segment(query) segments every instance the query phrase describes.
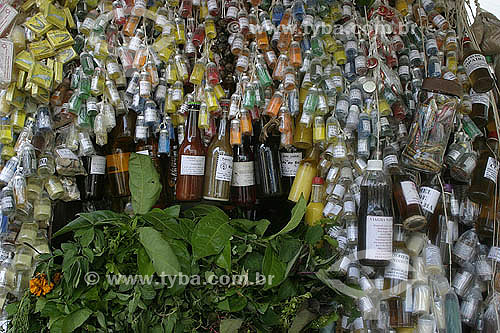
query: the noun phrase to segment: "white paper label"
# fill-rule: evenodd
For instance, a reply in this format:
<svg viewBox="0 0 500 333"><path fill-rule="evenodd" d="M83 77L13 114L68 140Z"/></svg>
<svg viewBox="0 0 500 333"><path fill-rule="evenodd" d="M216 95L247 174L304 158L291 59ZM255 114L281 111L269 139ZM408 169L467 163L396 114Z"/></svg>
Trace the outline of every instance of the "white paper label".
<svg viewBox="0 0 500 333"><path fill-rule="evenodd" d="M282 176L287 177L295 177L296 174L301 160L302 160L302 152L288 153L284 152L286 153L281 153L281 170Z"/></svg>
<svg viewBox="0 0 500 333"><path fill-rule="evenodd" d="M341 199L343 198L345 191L345 187L340 184L337 184L334 188L333 193L331 193Z"/></svg>
<svg viewBox="0 0 500 333"><path fill-rule="evenodd" d="M389 126L389 122L387 118L388 117L384 117L380 118L380 125L383 126Z"/></svg>
<svg viewBox="0 0 500 333"><path fill-rule="evenodd" d="M106 170L106 157L102 156L95 155L91 157L91 159L90 174L97 175L104 175Z"/></svg>
<svg viewBox="0 0 500 333"><path fill-rule="evenodd" d="M12 77L13 61L14 49L14 45L11 41L4 39L0 39L0 84L7 84L11 82Z"/></svg>
<svg viewBox="0 0 500 333"><path fill-rule="evenodd" d="M204 176L205 160L205 156L199 156L181 155L180 175Z"/></svg>
<svg viewBox="0 0 500 333"><path fill-rule="evenodd" d="M350 92L350 99L353 100L357 99L361 100L362 98L362 94L360 90L358 89L352 89Z"/></svg>
<svg viewBox="0 0 500 333"><path fill-rule="evenodd" d="M457 79L456 75L451 72L447 72L443 75L443 79L447 80L451 80L452 81L457 80Z"/></svg>
<svg viewBox="0 0 500 333"><path fill-rule="evenodd" d="M386 167L393 164L398 164L398 160L396 155L387 155L387 156L383 158L383 162Z"/></svg>
<svg viewBox="0 0 500 333"><path fill-rule="evenodd" d="M354 201L349 200L344 202L344 213L348 212L351 213L355 213L355 205Z"/></svg>
<svg viewBox="0 0 500 333"><path fill-rule="evenodd" d="M351 240L357 240L358 238L358 227L355 225L351 225L347 227L347 238Z"/></svg>
<svg viewBox="0 0 500 333"><path fill-rule="evenodd" d="M67 159L78 160L78 158L71 150L66 148L61 148L63 149L57 149L56 151L60 158Z"/></svg>
<svg viewBox="0 0 500 333"><path fill-rule="evenodd" d="M500 248L498 247L492 246L490 249L488 256L488 258L498 262L500 262Z"/></svg>
<svg viewBox="0 0 500 333"><path fill-rule="evenodd" d="M428 187L421 187L420 192L421 205L423 209L431 213L431 214L435 212L434 211L436 207L440 197L441 193L438 191L432 188Z"/></svg>
<svg viewBox="0 0 500 333"><path fill-rule="evenodd" d="M409 66L403 65L404 66L400 66L398 71L400 76L403 75L409 75L410 71L409 73Z"/></svg>
<svg viewBox="0 0 500 333"><path fill-rule="evenodd" d="M451 159L455 161L460 157L461 153L459 150L453 150L449 152L448 155Z"/></svg>
<svg viewBox="0 0 500 333"><path fill-rule="evenodd" d="M385 278L398 280L407 281L408 277L409 265L409 260L410 258L408 254L400 252L395 252L393 255L389 265L385 269L385 275L384 273Z"/></svg>
<svg viewBox="0 0 500 333"><path fill-rule="evenodd" d="M328 138L334 138L338 136L339 134L339 127L335 125L327 125L327 134Z"/></svg>
<svg viewBox="0 0 500 333"><path fill-rule="evenodd" d="M254 172L254 162L233 162L232 186L242 187L243 186L250 186L255 185Z"/></svg>
<svg viewBox="0 0 500 333"><path fill-rule="evenodd" d="M488 69L488 65L486 61L486 58L481 54L473 54L469 56L463 61L463 64L467 74L470 78L471 73L476 70L482 68Z"/></svg>
<svg viewBox="0 0 500 333"><path fill-rule="evenodd" d="M374 260L392 260L392 255L393 217L377 216L372 216L368 215L366 218L366 254L364 258Z"/></svg>
<svg viewBox="0 0 500 333"><path fill-rule="evenodd" d="M226 181L230 182L232 177L233 157L231 156L219 154L217 159L216 176L215 175L216 180Z"/></svg>
<svg viewBox="0 0 500 333"><path fill-rule="evenodd" d="M474 104L482 104L486 106L488 109L489 105L489 95L485 93L474 93L470 95L470 97L473 105Z"/></svg>
<svg viewBox="0 0 500 333"><path fill-rule="evenodd" d="M462 259L467 261L467 260L471 259L471 254L472 256L474 248L462 242L457 242L454 247L453 250L453 254Z"/></svg>
<svg viewBox="0 0 500 333"><path fill-rule="evenodd" d="M435 16L434 15L433 22L437 27L441 29L444 24L446 21L446 19L441 15L439 14Z"/></svg>
<svg viewBox="0 0 500 333"><path fill-rule="evenodd" d="M6 30L10 25L18 13L18 12L5 1L1 4L0 5L0 36L2 36Z"/></svg>
<svg viewBox="0 0 500 333"><path fill-rule="evenodd" d="M137 126L136 128L136 132L135 134L137 138L143 138L147 137L147 133L148 127L144 126Z"/></svg>
<svg viewBox="0 0 500 333"><path fill-rule="evenodd" d="M402 181L401 184L403 195L408 206L409 205L416 204L420 204L420 198L415 184L411 181Z"/></svg>
<svg viewBox="0 0 500 333"><path fill-rule="evenodd" d="M497 180L499 167L496 159L488 156L488 160L486 168L485 167L484 177L489 179L495 183L496 185Z"/></svg>

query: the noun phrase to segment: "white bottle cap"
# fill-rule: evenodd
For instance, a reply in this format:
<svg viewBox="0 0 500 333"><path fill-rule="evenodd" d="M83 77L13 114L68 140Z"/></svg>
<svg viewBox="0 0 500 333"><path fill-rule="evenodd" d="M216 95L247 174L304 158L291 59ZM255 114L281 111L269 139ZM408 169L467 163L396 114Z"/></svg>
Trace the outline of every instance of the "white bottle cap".
<svg viewBox="0 0 500 333"><path fill-rule="evenodd" d="M383 169L383 161L381 160L368 160L367 166L367 170L370 171L382 171Z"/></svg>

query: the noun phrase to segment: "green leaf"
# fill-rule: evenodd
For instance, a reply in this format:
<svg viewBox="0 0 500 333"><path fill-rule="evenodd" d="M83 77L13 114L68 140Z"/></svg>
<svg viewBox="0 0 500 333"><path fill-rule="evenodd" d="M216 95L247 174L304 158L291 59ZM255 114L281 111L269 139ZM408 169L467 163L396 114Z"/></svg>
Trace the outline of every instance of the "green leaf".
<svg viewBox="0 0 500 333"><path fill-rule="evenodd" d="M234 229L229 224L229 219L226 214L222 215L217 212L215 212L203 217L196 226L191 238L191 242L193 250L193 256L195 260L219 253L223 248L234 232Z"/></svg>
<svg viewBox="0 0 500 333"><path fill-rule="evenodd" d="M89 317L93 312L93 311L87 308L81 308L75 311L74 311L64 318L63 326L62 327L62 333L69 332L67 333L72 332L82 325Z"/></svg>
<svg viewBox="0 0 500 333"><path fill-rule="evenodd" d="M323 236L324 232L323 228L321 225L317 225L312 227L308 227L305 236L305 241L310 244L313 245L320 241Z"/></svg>
<svg viewBox="0 0 500 333"><path fill-rule="evenodd" d="M97 320L101 327L105 329L106 329L107 325L106 326L106 321L104 315L101 311L98 311L96 314Z"/></svg>
<svg viewBox="0 0 500 333"><path fill-rule="evenodd" d="M269 239L273 239L279 235L287 233L291 231L297 227L300 223L305 213L307 203L306 202L302 194L299 200L292 210L292 215L290 220L284 228L277 233L271 236Z"/></svg>
<svg viewBox="0 0 500 333"><path fill-rule="evenodd" d="M186 235L183 228L179 224L174 217L169 216L165 211L157 208L156 208L141 217L155 227L155 229L164 230L166 231L169 238L180 239L187 239Z"/></svg>
<svg viewBox="0 0 500 333"><path fill-rule="evenodd" d="M91 223L87 220L82 217L77 217L76 219L70 222L54 234L53 237L57 237L63 234L76 230L83 228L91 227Z"/></svg>
<svg viewBox="0 0 500 333"><path fill-rule="evenodd" d="M224 211L214 205L202 204L197 205L197 206L190 208L185 211L184 210L183 216L191 219L195 219L197 217L202 217L206 216L210 214L217 214L221 216L225 216L228 220L229 218L225 213Z"/></svg>
<svg viewBox="0 0 500 333"><path fill-rule="evenodd" d="M137 250L137 262L139 274L145 276L149 276L153 275L155 270L152 261L148 255L145 248L141 245Z"/></svg>
<svg viewBox="0 0 500 333"><path fill-rule="evenodd" d="M300 240L296 239L292 239L286 238L288 239L283 239L279 242L278 246L278 250L280 259L284 262L289 262L296 254L298 250L302 247L302 243Z"/></svg>
<svg viewBox="0 0 500 333"><path fill-rule="evenodd" d="M152 159L148 156L140 154L132 153L129 160L129 185L132 198L132 205L135 214L145 214L149 212L158 199L160 195L162 187L159 175L154 166Z"/></svg>
<svg viewBox="0 0 500 333"><path fill-rule="evenodd" d="M262 263L262 272L265 277L267 282L264 287L264 291L278 285L284 280L285 276L286 268L286 264L279 259L279 257L272 248L270 245L266 249ZM271 283L269 283L269 279L272 277Z"/></svg>
<svg viewBox="0 0 500 333"><path fill-rule="evenodd" d="M228 297L229 309L230 312L239 312L243 310L246 306L248 302L247 298L244 296L236 294L232 295L233 296Z"/></svg>
<svg viewBox="0 0 500 333"><path fill-rule="evenodd" d="M256 234L262 237L271 223L269 220L265 219L260 219L262 220L256 221L256 225L255 230Z"/></svg>
<svg viewBox="0 0 500 333"><path fill-rule="evenodd" d="M47 299L45 297L41 297L37 299L35 306L35 313L42 311L45 306L47 302Z"/></svg>
<svg viewBox="0 0 500 333"><path fill-rule="evenodd" d="M317 314L315 314L306 309L302 309L304 310L299 311L296 316L288 332L291 333L300 333L306 326L308 324L317 317Z"/></svg>
<svg viewBox="0 0 500 333"><path fill-rule="evenodd" d="M113 224L117 221L122 219L126 217L126 215L117 213L107 210L103 210L99 211L95 211L90 213L80 213L78 217L56 232L52 237L56 237L66 233L84 228L87 228L93 225L109 224Z"/></svg>
<svg viewBox="0 0 500 333"><path fill-rule="evenodd" d="M180 265L180 271L185 275L191 275L191 256L184 242L179 240L169 239L168 238L168 242L176 256Z"/></svg>
<svg viewBox="0 0 500 333"><path fill-rule="evenodd" d="M231 273L231 244L229 240L224 247L223 251L217 256L216 263L219 267L224 268L228 274Z"/></svg>
<svg viewBox="0 0 500 333"><path fill-rule="evenodd" d="M243 322L243 320L239 319L225 319L221 321L220 326L220 333L237 333Z"/></svg>
<svg viewBox="0 0 500 333"><path fill-rule="evenodd" d="M181 205L174 205L169 207L168 207L163 210L168 216L174 218L178 218L180 214Z"/></svg>
<svg viewBox="0 0 500 333"><path fill-rule="evenodd" d="M88 247L93 240L94 238L94 230L93 226L88 228L83 228L76 231L74 236L75 238L79 238L79 241L83 248L84 247Z"/></svg>
<svg viewBox="0 0 500 333"><path fill-rule="evenodd" d="M139 230L139 240L146 250L147 253L152 260L156 272L160 275L178 275L180 267L178 260L175 254L169 244L161 235L158 231L150 227L141 227Z"/></svg>

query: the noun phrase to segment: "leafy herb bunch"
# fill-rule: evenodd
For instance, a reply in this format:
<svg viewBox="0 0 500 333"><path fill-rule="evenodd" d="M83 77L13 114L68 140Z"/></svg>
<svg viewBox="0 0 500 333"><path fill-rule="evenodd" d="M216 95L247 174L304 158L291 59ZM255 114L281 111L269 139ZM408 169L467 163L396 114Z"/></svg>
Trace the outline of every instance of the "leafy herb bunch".
<svg viewBox="0 0 500 333"><path fill-rule="evenodd" d="M44 274L52 282L57 273L62 273L60 280L46 296L35 296L27 292L20 302L8 305L8 310L13 316L10 332L71 332L75 331L96 332L276 332L285 331L298 332L306 328L322 328L323 333L333 331L335 322L338 318L336 304L350 302L337 294L318 278L316 272L327 265L335 255L335 241L324 234L322 226L308 227L301 223L307 204L302 198L293 209L291 219L281 231L269 237L266 232L271 222L267 220L230 219L220 208L208 205L199 205L181 213L180 206L172 206L165 209L151 209L158 198L161 188L159 178L149 157L132 153L129 167L134 216L107 211L83 213L56 233L53 237L72 232L74 237L52 253L41 256L35 274ZM210 283L226 274L230 279L222 283ZM265 285L259 282L258 274L267 278ZM190 285L181 280L180 275L189 277ZM234 281L233 275L241 276Z"/></svg>

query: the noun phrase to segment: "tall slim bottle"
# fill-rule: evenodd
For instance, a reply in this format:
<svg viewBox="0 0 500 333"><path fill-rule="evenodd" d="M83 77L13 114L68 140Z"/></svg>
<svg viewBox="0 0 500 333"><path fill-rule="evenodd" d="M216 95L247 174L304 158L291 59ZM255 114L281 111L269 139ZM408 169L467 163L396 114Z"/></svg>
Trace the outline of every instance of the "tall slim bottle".
<svg viewBox="0 0 500 333"><path fill-rule="evenodd" d="M298 168L303 157L302 151L298 149L294 146L284 147L280 150L280 162L283 190L287 194L290 190L296 175Z"/></svg>
<svg viewBox="0 0 500 333"><path fill-rule="evenodd" d="M230 143L228 129L227 112L223 112L221 120L220 120L218 133L213 139L208 149L207 154L205 168L205 174L203 198L209 200L224 201L228 201L230 196L230 191L233 169L233 152Z"/></svg>
<svg viewBox="0 0 500 333"><path fill-rule="evenodd" d="M104 195L106 175L106 156L103 155L98 145L94 145L96 152L93 156L83 156L82 160L87 172L87 176L81 176L77 177L77 180L80 184L80 191L83 200L88 200L97 201L102 199Z"/></svg>
<svg viewBox="0 0 500 333"><path fill-rule="evenodd" d="M134 112L128 112L117 117L117 124L111 133L112 143L106 159L106 171L112 195L116 197L130 196L128 164L131 152L135 151L134 138L136 116Z"/></svg>
<svg viewBox="0 0 500 333"><path fill-rule="evenodd" d="M380 160L369 160L366 171L361 184L361 196L359 212L358 239L358 257L361 264L369 266L385 266L389 264L392 257L393 212L392 207L392 192L390 179L383 173L383 162Z"/></svg>
<svg viewBox="0 0 500 333"><path fill-rule="evenodd" d="M248 208L252 207L256 201L256 188L254 164L254 155L250 147L250 143L251 137L243 134L242 139L242 144L233 146L233 171L231 187L231 201L239 207Z"/></svg>
<svg viewBox="0 0 500 333"><path fill-rule="evenodd" d="M182 143L179 148L178 157L178 174L176 188L176 198L180 201L193 201L200 200L202 196L205 170L205 149L203 145L200 132L197 124L198 112L200 108L200 104L192 103L189 108L189 113L187 123L187 132Z"/></svg>
<svg viewBox="0 0 500 333"><path fill-rule="evenodd" d="M317 174L317 169L319 157L319 149L317 146L313 146L309 151L305 158L301 161L299 166L293 183L289 193L288 200L295 202L299 200L301 195L303 195L305 200L308 201L311 193L312 187L312 182L314 178Z"/></svg>
<svg viewBox="0 0 500 333"><path fill-rule="evenodd" d="M472 176L471 185L469 189L469 198L476 203L487 204L494 192L498 176L499 165L493 153L496 149L496 144L489 146L487 145L483 136L480 136L474 143L474 147L476 151L479 151L480 155ZM489 142L496 143L497 140L492 140Z"/></svg>
<svg viewBox="0 0 500 333"><path fill-rule="evenodd" d="M277 140L270 132L270 130L266 130L268 135L264 142L257 140L259 142L254 146L256 157L256 178L258 186L259 196L270 198L280 197L283 193L279 160L279 139ZM260 123L260 132L264 131L263 121L263 117L261 117ZM260 134L259 137L263 137Z"/></svg>

